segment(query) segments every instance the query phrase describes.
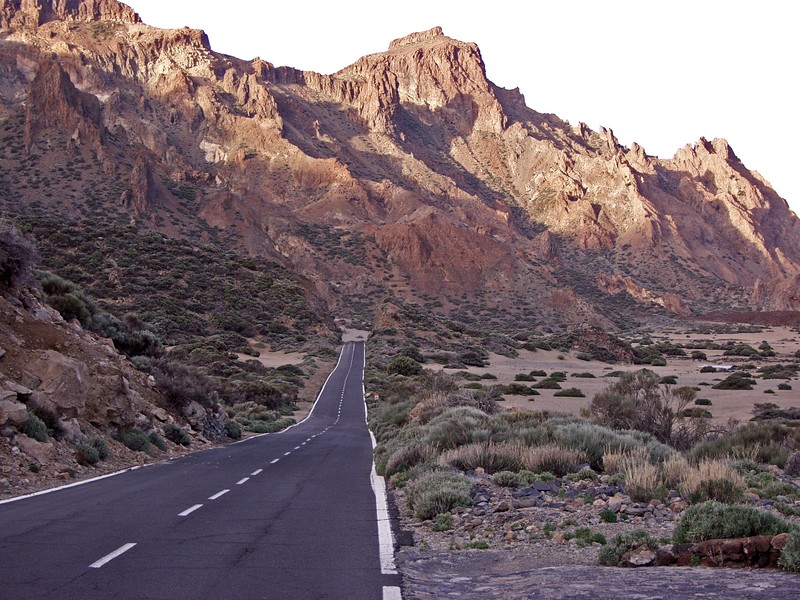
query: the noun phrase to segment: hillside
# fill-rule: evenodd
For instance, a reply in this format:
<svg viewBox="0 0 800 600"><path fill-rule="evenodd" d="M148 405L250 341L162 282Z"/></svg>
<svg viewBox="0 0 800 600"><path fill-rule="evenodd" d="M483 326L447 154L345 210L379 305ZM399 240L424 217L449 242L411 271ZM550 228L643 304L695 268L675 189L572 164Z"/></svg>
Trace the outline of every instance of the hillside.
<svg viewBox="0 0 800 600"><path fill-rule="evenodd" d="M439 27L391 42L388 51L370 55L330 76L215 54L202 30L160 30L143 24L131 9L113 0L63 2L0 1L0 211L29 221L56 216L47 227L89 227L100 219L274 261L302 276L335 314L370 325L383 298L415 303L466 324L477 323L510 333L587 321L612 329L652 315L697 315L712 311L800 310L796 291L800 268L800 223L770 184L743 165L725 140L700 140L662 161L636 145L626 149L607 128L597 132L530 109L518 91L499 88L487 79L479 47L446 37Z"/></svg>

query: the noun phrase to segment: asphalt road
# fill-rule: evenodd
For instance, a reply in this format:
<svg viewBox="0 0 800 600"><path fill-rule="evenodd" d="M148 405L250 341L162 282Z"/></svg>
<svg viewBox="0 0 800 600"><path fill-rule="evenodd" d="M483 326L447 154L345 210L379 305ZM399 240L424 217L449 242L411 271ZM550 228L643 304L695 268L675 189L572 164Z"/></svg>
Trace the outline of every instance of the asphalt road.
<svg viewBox="0 0 800 600"><path fill-rule="evenodd" d="M399 598L399 577L394 570L387 514L376 510L376 496L372 484L372 442L366 425L363 392L364 343L347 343L343 349L336 369L332 372L308 420L282 433L267 435L47 494L0 505L0 599L18 600L30 598L74 599L256 599L285 600ZM379 521L383 530L379 541Z"/></svg>

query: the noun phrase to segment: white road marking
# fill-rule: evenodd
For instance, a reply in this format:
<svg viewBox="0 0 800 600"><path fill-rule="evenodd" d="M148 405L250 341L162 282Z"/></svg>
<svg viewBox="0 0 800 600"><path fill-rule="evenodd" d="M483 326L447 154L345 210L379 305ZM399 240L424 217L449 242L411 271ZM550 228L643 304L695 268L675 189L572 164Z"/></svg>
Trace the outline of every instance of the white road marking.
<svg viewBox="0 0 800 600"><path fill-rule="evenodd" d="M370 479L376 502L376 515L378 524L379 554L382 574L398 574L394 558L394 540L390 520L386 495L385 479L377 474L373 460ZM391 587L384 587L384 599L402 598L397 587L397 596L386 596L387 589L394 593ZM377 446L374 435L371 430L369 431L373 449ZM367 414L367 406L365 400L364 404L366 420ZM362 371L362 393L364 389L363 370Z"/></svg>
<svg viewBox="0 0 800 600"><path fill-rule="evenodd" d="M275 458L277 459L272 460L270 464L274 464L276 463L281 459Z"/></svg>
<svg viewBox="0 0 800 600"><path fill-rule="evenodd" d="M180 515L177 516L185 517L183 516L188 516L190 514L203 506L202 504L197 504L193 506L178 514Z"/></svg>
<svg viewBox="0 0 800 600"><path fill-rule="evenodd" d="M215 494L207 499L211 500L215 500L219 498L230 491L229 489L225 489Z"/></svg>
<svg viewBox="0 0 800 600"><path fill-rule="evenodd" d="M136 543L127 543L111 553L96 561L89 566L91 568L100 568L107 563L136 546Z"/></svg>
<svg viewBox="0 0 800 600"><path fill-rule="evenodd" d="M383 586L383 594L382 596L383 600L402 600L401 589L400 587L388 586Z"/></svg>
<svg viewBox="0 0 800 600"><path fill-rule="evenodd" d="M287 452L286 453L285 451L284 456L289 456L291 453L291 451Z"/></svg>
<svg viewBox="0 0 800 600"><path fill-rule="evenodd" d="M301 446L297 446L293 449L296 450L302 449L301 448Z"/></svg>
<svg viewBox="0 0 800 600"><path fill-rule="evenodd" d="M256 476L263 472L263 469L259 469L251 473L251 476Z"/></svg>
<svg viewBox="0 0 800 600"><path fill-rule="evenodd" d="M72 483L57 487L43 490L29 494L8 499L0 500L0 505L14 502L71 488L83 485L119 475L131 471L137 470L146 466L152 466L150 465L139 465L111 473L93 478Z"/></svg>
<svg viewBox="0 0 800 600"><path fill-rule="evenodd" d="M249 477L245 477L237 482L236 485L241 485L245 483L249 480Z"/></svg>

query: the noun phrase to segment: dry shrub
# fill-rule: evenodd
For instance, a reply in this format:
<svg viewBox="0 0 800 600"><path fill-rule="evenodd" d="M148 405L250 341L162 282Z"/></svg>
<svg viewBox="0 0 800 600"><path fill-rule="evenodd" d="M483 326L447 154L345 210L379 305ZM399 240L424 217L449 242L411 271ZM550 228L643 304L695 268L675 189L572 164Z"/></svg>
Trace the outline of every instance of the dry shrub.
<svg viewBox="0 0 800 600"><path fill-rule="evenodd" d="M693 502L699 502L709 500L714 500L727 503L735 502L741 498L747 486L743 477L726 461L712 459L701 461L696 468L691 468L685 471L678 485L678 491Z"/></svg>
<svg viewBox="0 0 800 600"><path fill-rule="evenodd" d="M450 395L442 392L434 392L424 398L416 404L409 414L408 420L411 422L417 422L423 425L445 410L453 405L450 401Z"/></svg>
<svg viewBox="0 0 800 600"><path fill-rule="evenodd" d="M468 444L448 451L442 454L439 459L439 465L452 467L462 470L473 470L481 466L488 473L492 474L501 471L510 471L517 472L524 468L523 455L528 448L520 443L505 442L497 443L489 442Z"/></svg>
<svg viewBox="0 0 800 600"><path fill-rule="evenodd" d="M397 448L386 458L386 462L381 474L388 477L423 463L431 457L431 448L422 441L412 441L401 445Z"/></svg>
<svg viewBox="0 0 800 600"><path fill-rule="evenodd" d="M674 454L664 462L662 468L666 485L672 488L676 488L686 475L692 468L684 456L680 454Z"/></svg>
<svg viewBox="0 0 800 600"><path fill-rule="evenodd" d="M584 461L585 457L582 452L553 444L541 445L543 446L527 447L522 454L524 468L535 473L550 472L558 476L562 476L570 472L572 468Z"/></svg>
<svg viewBox="0 0 800 600"><path fill-rule="evenodd" d="M635 501L648 501L663 495L663 481L658 468L649 461L649 453L646 448L635 448L627 453L621 462L620 469L625 476L627 494Z"/></svg>
<svg viewBox="0 0 800 600"><path fill-rule="evenodd" d="M612 474L619 472L622 461L626 455L625 451L607 446L602 456L602 460L603 470L605 473Z"/></svg>

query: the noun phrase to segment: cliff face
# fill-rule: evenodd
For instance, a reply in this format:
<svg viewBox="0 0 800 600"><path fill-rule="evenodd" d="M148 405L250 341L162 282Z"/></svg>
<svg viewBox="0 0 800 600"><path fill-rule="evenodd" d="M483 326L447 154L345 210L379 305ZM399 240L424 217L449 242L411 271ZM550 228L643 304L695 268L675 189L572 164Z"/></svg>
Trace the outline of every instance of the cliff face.
<svg viewBox="0 0 800 600"><path fill-rule="evenodd" d="M501 89L488 81L478 46L447 38L439 27L393 41L386 52L370 55L330 76L277 67L261 60L247 62L213 52L203 31L148 28L126 5L111 1L0 2L0 117L5 116L11 133L3 143L13 148L14 120L24 115L24 151L56 165L77 153L95 162L95 172L122 183L95 201L109 212L175 235L207 236L209 226L221 232L224 244L255 254L277 256L317 282L318 291L344 311L357 304L364 309L388 291L406 298L439 298L440 309L458 312L462 294L479 299L480 306L538 319L589 320L608 325L635 313L662 312L686 314L721 308L797 307L790 282L800 273L800 223L768 183L742 165L725 140L701 140L664 160L649 156L641 146L622 147L610 130L593 131L529 109L519 91ZM24 211L43 200L27 180L12 185L3 205ZM88 210L79 202L65 202L56 208L82 216ZM11 156L0 166L10 172L16 164Z"/></svg>

